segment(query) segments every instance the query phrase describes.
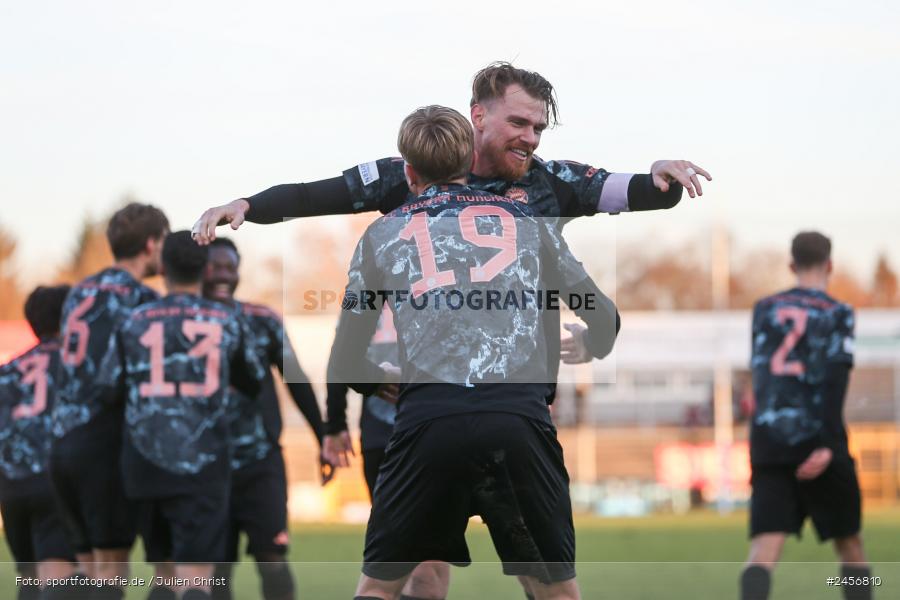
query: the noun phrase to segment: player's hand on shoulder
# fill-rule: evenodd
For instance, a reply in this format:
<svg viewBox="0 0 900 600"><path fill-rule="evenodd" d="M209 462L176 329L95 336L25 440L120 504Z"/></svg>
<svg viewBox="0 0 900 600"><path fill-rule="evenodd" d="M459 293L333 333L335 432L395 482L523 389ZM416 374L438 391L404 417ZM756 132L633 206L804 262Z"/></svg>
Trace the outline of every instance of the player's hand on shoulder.
<svg viewBox="0 0 900 600"><path fill-rule="evenodd" d="M321 457L324 462L330 465L334 468L350 466L349 456L355 455L349 433L347 430L334 434L328 434L324 436ZM328 482L324 480L324 468L323 471L323 485Z"/></svg>
<svg viewBox="0 0 900 600"><path fill-rule="evenodd" d="M668 192L670 184L676 182L681 184L687 191L691 198L704 195L699 179L699 175L704 177L709 181L713 180L707 171L690 161L684 160L660 160L653 163L651 167L651 175L655 186L662 192Z"/></svg>
<svg viewBox="0 0 900 600"><path fill-rule="evenodd" d="M238 199L226 204L208 209L204 212L192 228L192 237L199 245L206 245L216 238L215 228L220 225L230 224L232 229L237 230L244 221L246 213L249 209L249 202L244 199Z"/></svg>
<svg viewBox="0 0 900 600"><path fill-rule="evenodd" d="M562 326L571 333L570 337L561 340L560 357L561 361L566 364L578 364L590 362L594 358L587 347L585 336L587 328L580 324L576 323L567 323Z"/></svg>
<svg viewBox="0 0 900 600"><path fill-rule="evenodd" d="M815 449L798 468L796 472L797 479L807 481L819 477L828 467L833 457L832 450L826 447Z"/></svg>

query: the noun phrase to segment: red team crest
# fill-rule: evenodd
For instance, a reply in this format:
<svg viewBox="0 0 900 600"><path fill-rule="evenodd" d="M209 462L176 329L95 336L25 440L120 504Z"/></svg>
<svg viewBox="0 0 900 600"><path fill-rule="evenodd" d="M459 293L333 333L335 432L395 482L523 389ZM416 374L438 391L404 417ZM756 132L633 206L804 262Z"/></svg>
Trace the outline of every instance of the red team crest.
<svg viewBox="0 0 900 600"><path fill-rule="evenodd" d="M515 201L520 202L527 204L528 202L528 197L527 193L523 188L515 187L510 187L504 195L508 198Z"/></svg>

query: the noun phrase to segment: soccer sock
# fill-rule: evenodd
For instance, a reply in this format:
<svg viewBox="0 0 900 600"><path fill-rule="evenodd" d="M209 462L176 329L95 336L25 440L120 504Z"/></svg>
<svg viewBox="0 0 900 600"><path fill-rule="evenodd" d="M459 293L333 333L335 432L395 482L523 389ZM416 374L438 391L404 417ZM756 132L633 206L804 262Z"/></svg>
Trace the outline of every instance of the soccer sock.
<svg viewBox="0 0 900 600"><path fill-rule="evenodd" d="M842 585L841 587L845 600L871 600L872 596L872 587L870 583L869 585ZM854 578L871 578L871 569L867 566L842 565L841 572L841 577Z"/></svg>
<svg viewBox="0 0 900 600"><path fill-rule="evenodd" d="M151 590L147 597L147 600L177 600L177 593L171 588L163 586L154 586Z"/></svg>
<svg viewBox="0 0 900 600"><path fill-rule="evenodd" d="M771 576L768 570L758 565L751 565L743 571L740 579L741 595L741 600L767 600L769 595Z"/></svg>
<svg viewBox="0 0 900 600"><path fill-rule="evenodd" d="M258 563L258 569L261 579L263 596L264 600L279 600L292 599L294 596L294 582L289 566L283 562L277 563Z"/></svg>
<svg viewBox="0 0 900 600"><path fill-rule="evenodd" d="M196 588L188 588L182 596L182 600L211 600L211 596L203 590Z"/></svg>

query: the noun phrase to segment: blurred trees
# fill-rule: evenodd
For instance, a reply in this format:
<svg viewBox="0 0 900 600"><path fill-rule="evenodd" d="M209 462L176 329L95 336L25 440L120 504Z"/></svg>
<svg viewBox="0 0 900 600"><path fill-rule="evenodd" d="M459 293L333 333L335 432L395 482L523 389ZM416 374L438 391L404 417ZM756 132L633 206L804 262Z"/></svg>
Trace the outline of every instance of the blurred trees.
<svg viewBox="0 0 900 600"><path fill-rule="evenodd" d="M113 264L113 257L106 236L106 227L111 214L104 218L95 220L88 215L83 221L79 235L69 261L62 266L57 274L59 280L66 283L73 284Z"/></svg>
<svg viewBox="0 0 900 600"><path fill-rule="evenodd" d="M898 281L897 276L889 264L886 256L882 253L878 257L872 285L871 302L873 306L886 307L897 307L900 303L900 296L898 296Z"/></svg>
<svg viewBox="0 0 900 600"><path fill-rule="evenodd" d="M0 319L4 320L11 319L17 319L22 317L22 293L13 262L17 244L13 235L0 225Z"/></svg>
<svg viewBox="0 0 900 600"><path fill-rule="evenodd" d="M689 242L677 247L649 252L646 245L626 244L619 247L617 267L617 302L622 310L708 310L712 308L712 286L709 251L705 245L697 242ZM735 254L730 260L729 309L750 309L756 300L793 285L793 277L788 267L789 259L784 252L765 248L759 248ZM867 276L837 265L832 275L828 291L833 296L858 308L900 307L900 289L897 276L883 253L878 259L870 284L866 285Z"/></svg>

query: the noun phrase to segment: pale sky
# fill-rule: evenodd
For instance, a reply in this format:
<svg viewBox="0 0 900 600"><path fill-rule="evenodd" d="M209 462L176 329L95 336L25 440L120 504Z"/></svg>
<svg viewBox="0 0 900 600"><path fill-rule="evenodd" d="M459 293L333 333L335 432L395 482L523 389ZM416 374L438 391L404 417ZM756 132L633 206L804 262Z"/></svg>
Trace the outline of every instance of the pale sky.
<svg viewBox="0 0 900 600"><path fill-rule="evenodd" d="M620 242L645 238L648 244L671 243L705 234L717 218L732 230L740 248L773 243L783 248L797 229L820 228L834 238L837 260L854 265L868 281L876 253L884 249L900 268L900 168L900 10L896 2L676 2L649 0L624 3L570 2L333 2L329 3L165 2L137 3L90 1L5 3L0 8L0 223L18 237L20 274L32 284L70 253L85 211L104 215L126 191L165 209L176 228L188 228L205 208L276 184L332 177L354 164L396 154L396 132L402 118L419 105L441 103L467 112L471 76L484 65L499 58L542 73L557 87L563 125L546 133L537 154L545 158L572 159L619 172L644 172L658 158L690 158L715 176L705 196L663 213L582 219L571 235L616 234ZM255 226L234 236L248 257L281 251L284 226Z"/></svg>

